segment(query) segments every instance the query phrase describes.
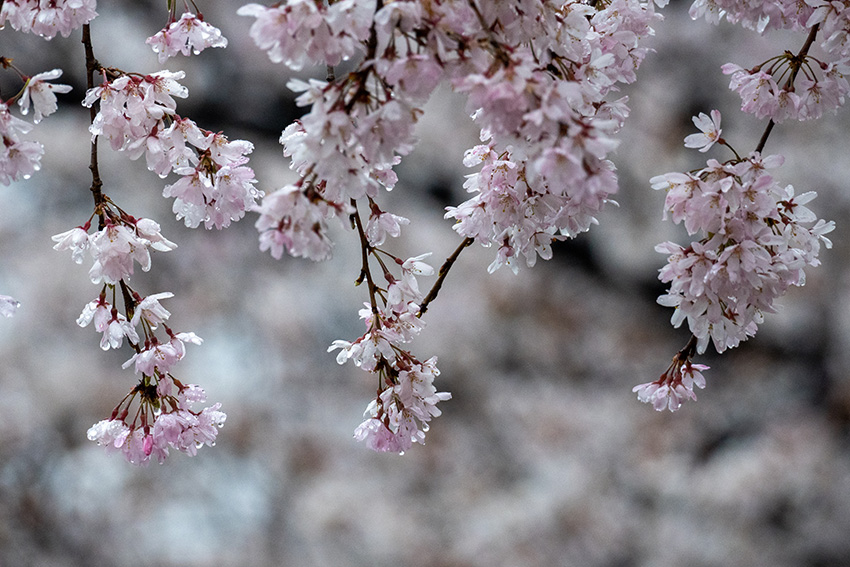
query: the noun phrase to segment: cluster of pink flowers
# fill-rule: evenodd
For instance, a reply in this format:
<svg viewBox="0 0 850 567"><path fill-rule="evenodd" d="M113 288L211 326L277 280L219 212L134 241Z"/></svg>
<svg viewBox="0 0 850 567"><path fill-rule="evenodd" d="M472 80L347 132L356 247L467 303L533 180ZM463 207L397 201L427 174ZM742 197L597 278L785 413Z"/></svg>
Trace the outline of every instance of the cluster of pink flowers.
<svg viewBox="0 0 850 567"><path fill-rule="evenodd" d="M335 65L357 53L362 43L369 38L376 5L376 0L341 0L327 4L310 0L288 0L269 7L257 4L248 4L238 9L237 14L257 18L251 27L250 34L260 49L266 51L273 62L282 62L293 70L300 70L303 66L317 63Z"/></svg>
<svg viewBox="0 0 850 567"><path fill-rule="evenodd" d="M230 141L226 136L199 128L193 120L177 116L175 97L187 97L188 91L178 81L184 77L184 72L159 71L145 76L123 74L88 91L84 100L86 107L99 101L99 110L90 129L93 136L102 136L109 140L113 149L126 152L133 160L145 155L148 168L163 178L173 172L181 176L178 181L165 187L162 195L175 198L173 209L178 219L183 219L186 226L194 228L203 223L205 227L221 229L244 216L245 212L253 207L261 194L254 186L256 182L253 170L245 165L253 148L252 143L242 140Z"/></svg>
<svg viewBox="0 0 850 567"><path fill-rule="evenodd" d="M831 243L824 235L834 228L834 223L820 220L805 205L817 195L812 191L795 196L793 187L780 185L768 171L783 163L782 156L763 156L755 152L747 157L722 163L710 158L705 168L691 173L668 173L651 179L653 188L666 190L665 213L676 223L683 223L689 235L699 234L702 238L686 247L670 242L662 243L655 249L669 255L668 263L660 272L660 280L671 285L669 291L658 299L660 304L676 308L671 322L678 327L686 318L691 331L698 340L697 351L703 353L710 339L719 353L755 334L764 313L773 312L775 300L786 292L789 287L803 285L805 281L804 266L816 266L821 243L830 248Z"/></svg>
<svg viewBox="0 0 850 567"><path fill-rule="evenodd" d="M169 58L181 54L185 56L192 54L196 55L208 47L227 47L227 39L223 37L220 30L205 21L200 13L196 15L190 12L185 12L177 21L172 21L162 30L153 36L148 38L146 42L158 56L159 62L163 63Z"/></svg>
<svg viewBox="0 0 850 567"><path fill-rule="evenodd" d="M362 240L369 257L384 253L376 248L389 236L397 236L408 219L381 209L375 202L383 188L392 189L397 180L393 169L415 144L414 127L425 101L443 80L468 97L470 111L481 126L483 144L467 152L465 165L482 168L465 183L473 198L448 212L459 234L499 249L491 271L521 255L532 265L538 257L551 258L551 243L586 231L618 185L608 154L616 145L615 137L628 113L624 99L606 103L605 97L620 84L633 82L637 68L649 50L642 43L658 18L651 1L622 0L593 4L577 1L550 4L519 0L508 2L356 2L349 0L324 4L307 0L287 0L269 8L250 3L237 13L255 18L250 35L272 60L296 70L310 64L332 66L361 51L364 61L345 77L290 81L289 87L298 94L297 103L310 111L283 131L280 142L300 180L266 196L259 208L260 247L278 258L284 253L320 260L331 256L327 222L354 214L356 200L368 199L370 212ZM420 328L418 288L406 289L413 276L404 269L401 281L392 280L360 315L367 321L367 333L354 342L336 341L340 363L350 359L367 371L380 373L383 385L355 436L377 450L402 451L421 439L425 424L437 413L436 402L449 396L433 389L434 359L421 363L402 347Z"/></svg>
<svg viewBox="0 0 850 567"><path fill-rule="evenodd" d="M8 22L14 29L28 33L33 33L50 40L58 34L68 37L72 31L89 22L97 16L96 10L96 0L4 0L0 9L0 27Z"/></svg>
<svg viewBox="0 0 850 567"><path fill-rule="evenodd" d="M680 408L683 401L688 400L698 400L694 391L694 385L704 390L706 382L701 372L710 368L705 365L692 363L687 356L682 353L677 353L668 369L658 380L636 386L633 389L640 401L651 404L657 411L667 410L674 412Z"/></svg>
<svg viewBox="0 0 850 567"><path fill-rule="evenodd" d="M326 234L325 218L347 211L348 200L377 196L378 189L395 185L394 165L414 147L413 128L422 103L442 80L449 80L458 92L466 93L488 147L476 147L467 155L467 165L483 167L466 185L476 196L447 214L458 220L457 231L486 245L498 244L497 266L522 253L532 265L538 255L549 258L551 242L587 230L617 184L613 166L606 158L628 111L623 100L605 104L604 97L620 83L631 82L647 51L639 42L652 34L651 23L659 18L650 2L619 0L593 7L582 2L522 9L510 2L482 6L460 2L423 5L417 2L388 2L375 12L373 3L336 2L327 6L292 0L270 8L249 4L238 13L257 18L250 33L259 47L268 51L271 58L298 70L306 63L334 64L358 48L368 56L359 70L338 81L292 81L289 86L301 94L297 101L311 110L282 134L283 151L303 178L298 186L306 198L295 198L292 186L285 187L271 205L259 208L262 247L303 256L303 247L286 245L304 240L293 233L306 227L316 235ZM328 30L301 42L294 30ZM353 24L341 29L338 18L354 9ZM326 258L330 247L325 242L314 258ZM279 201L303 203L305 207L279 207ZM318 210L304 215L310 203ZM291 208L302 217L287 216ZM500 168L510 172L493 176Z"/></svg>
<svg viewBox="0 0 850 567"><path fill-rule="evenodd" d="M365 412L366 420L355 430L355 439L363 441L374 451L403 453L415 443L423 443L431 418L441 415L436 403L452 398L448 392L438 392L432 382L439 372L436 366L437 358L433 357L423 362L415 357L404 347L418 335L424 324L419 315L422 296L415 275L431 275L434 269L424 262L427 254L402 261L395 259L401 270L401 279L396 279L387 269L383 270L387 287L376 290L383 300L383 307L368 304L359 312L366 325L366 332L353 342L336 340L328 350L340 349L336 361L341 364L349 360L362 369L380 376L380 385L376 398L368 406Z"/></svg>
<svg viewBox="0 0 850 567"><path fill-rule="evenodd" d="M446 217L458 220L454 230L487 246L495 244L499 250L490 272L505 264L517 271L515 259L523 255L528 266L534 265L537 258L550 259L552 241L567 239L589 229L602 207L617 190L617 177L607 155L618 144L614 138L629 112L624 98L610 103L603 100L619 84L633 82L636 70L647 53L641 41L652 34L651 24L658 18L652 3L618 0L593 6L580 2L569 2L558 8L546 5L543 10L562 11L534 19L510 18L511 3L496 3L481 12L482 23L500 22L483 30L488 37L474 66L452 80L455 89L468 95L476 121L482 124L481 140L488 144L468 150L464 164L481 167L480 171L468 177L465 187L475 196L456 208L449 208Z"/></svg>
<svg viewBox="0 0 850 567"><path fill-rule="evenodd" d="M143 382L133 388L115 409L110 418L94 424L87 432L88 439L96 442L110 452L120 451L127 461L135 465L146 466L154 459L163 464L171 448L192 456L196 455L199 448L214 445L220 427L224 425L227 416L220 410L220 402L196 412L193 404L206 401L206 391L194 384L184 385L169 375L164 375L155 383ZM138 407L131 422L127 423L131 405L138 396Z"/></svg>
<svg viewBox="0 0 850 567"><path fill-rule="evenodd" d="M159 302L174 295L168 291L142 297L130 288L129 281L137 263L145 271L151 267L150 248L163 252L173 250L177 246L161 235L159 224L149 219L136 219L108 208L101 229L89 235L90 223L54 236L55 250L69 250L73 260L81 264L87 251L94 261L89 273L93 283L103 285L99 296L85 306L77 321L82 328L91 324L101 336L100 347L105 350L121 348L125 337L136 353L123 364L124 369L132 366L141 377L139 382L116 408L111 417L96 424L88 431L88 437L111 450L119 448L130 463L144 466L155 456L161 463L168 454L169 447L194 455L198 447L214 443L218 429L226 419L218 403L197 412L192 409L193 403L205 401L204 391L195 385L184 386L170 374L174 365L184 357L186 343L199 345L204 341L192 332L174 332L165 323L171 315ZM125 313L120 312L116 304L116 288L120 289ZM138 396L138 407L129 423L130 405ZM154 332L161 326L165 329L167 340L160 340Z"/></svg>
<svg viewBox="0 0 850 567"><path fill-rule="evenodd" d="M32 125L12 115L5 103L0 102L0 138L2 138L2 147L0 147L0 183L6 185L22 178L27 179L41 167L41 158L44 153L44 147L38 142L25 140L21 137L32 130Z"/></svg>
<svg viewBox="0 0 850 567"><path fill-rule="evenodd" d="M160 227L153 219L131 217L103 193L101 180L92 167L95 207L91 217L82 225L54 236L55 249L68 251L77 264L91 257L90 280L101 287L98 296L84 307L76 323L83 328L92 325L100 337L101 349L119 349L127 341L135 353L122 367L133 367L139 377L137 384L117 406L110 418L93 425L87 436L110 450L120 450L129 462L142 466L155 459L162 463L172 448L193 456L202 445L212 445L226 417L217 403L196 411L194 406L207 400L204 390L195 384L184 385L172 375L173 367L184 357L186 344L200 345L203 340L192 332L174 332L166 323L171 315L160 302L174 295L168 292L142 296L129 285L136 268L147 271L151 268L151 250L168 252L177 245L162 236ZM113 149L127 153L133 160L145 155L148 167L162 178L174 172L181 178L164 189L165 196L175 197L174 212L189 226L224 227L243 217L261 195L255 188L254 172L245 165L254 146L241 140L231 142L224 135L199 128L193 121L177 116L175 98L187 97L187 90L179 82L184 73L163 71L144 76L101 67L104 83L87 91L83 105L98 108L90 130L94 142L99 136L109 140ZM0 183L27 177L39 168L43 146L21 139L33 126L11 115L9 107L16 99L24 116L32 110L34 124L57 110L56 94L68 92L70 87L49 82L62 76L59 69L27 77L3 57L2 68L17 71L25 86L14 98L0 103L0 133L3 143L0 159ZM57 34L65 35L96 17L94 0L10 0L0 3L0 25L8 23L17 30L35 33L49 40ZM148 40L162 60L178 53L197 53L207 47L225 47L227 41L199 15L187 14ZM16 299L0 295L0 315L11 316L19 305ZM97 230L91 227L96 216Z"/></svg>
<svg viewBox="0 0 850 567"><path fill-rule="evenodd" d="M32 125L12 115L6 102L0 101L0 138L2 142L0 149L0 183L6 185L21 178L27 179L41 167L40 160L45 150L39 142L25 140L21 137L32 130ZM54 84L47 82L61 76L62 72L59 68L50 71L37 74L31 77L21 76L25 82L24 90L19 94L18 103L22 114L27 115L31 106L33 110L33 121L36 125L45 117L57 111L56 93L68 93L71 89L70 85ZM4 67L8 65L8 60L3 60Z"/></svg>
<svg viewBox="0 0 850 567"><path fill-rule="evenodd" d="M830 0L774 0L758 2L736 2L729 0L698 0L691 6L691 15L695 18L704 17L714 24L724 18L760 33L774 29L789 30L817 35L819 39L816 43L824 55L816 57L809 54L807 48L799 57L787 52L749 68L732 63L725 64L722 68L724 74L730 75L730 89L738 93L742 100L742 111L780 123L786 120L807 120L820 118L825 111L835 111L843 105L850 89L846 76L850 68L850 37L848 33L848 20L850 16L850 4L844 1Z"/></svg>
<svg viewBox="0 0 850 567"><path fill-rule="evenodd" d="M90 223L53 236L56 250L70 250L75 263L82 263L85 250L89 251L94 261L89 273L92 282L96 284L103 282L113 286L122 280L128 280L133 273L135 263L139 264L143 271L149 271L151 263L149 248L163 252L175 249L177 245L161 236L159 224L150 219L137 219L125 215L107 218L102 229L89 236Z"/></svg>

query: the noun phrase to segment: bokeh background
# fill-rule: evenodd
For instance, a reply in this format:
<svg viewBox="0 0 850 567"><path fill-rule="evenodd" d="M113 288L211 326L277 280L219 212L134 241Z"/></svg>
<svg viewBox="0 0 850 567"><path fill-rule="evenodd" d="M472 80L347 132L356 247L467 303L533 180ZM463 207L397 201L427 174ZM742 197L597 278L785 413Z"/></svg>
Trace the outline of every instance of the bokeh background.
<svg viewBox="0 0 850 567"><path fill-rule="evenodd" d="M729 60L748 67L801 43L799 36L776 34L765 39L727 24L716 27L688 19L686 2L672 2L631 96L632 115L615 156L621 179L618 208L609 206L592 232L556 248L556 258L515 275L504 269L488 277L493 250L465 250L430 312L414 353L440 356L440 389L452 391L426 441L403 456L376 454L353 441L352 433L374 391L373 378L350 365L338 366L325 349L336 338L354 338L362 332L357 313L366 291L353 286L360 259L353 233L339 226L334 259L317 264L259 253L253 214L221 232L185 229L160 194L165 183L138 163L102 147L99 160L107 194L132 215L154 217L179 249L154 255L152 272L133 276L134 287L146 293L171 291L172 327L197 332L206 342L190 350L175 374L184 382L201 384L229 415L216 445L191 458L174 453L165 465L137 469L85 439L87 427L106 416L135 381L131 371L119 368L130 352L101 352L95 331L74 324L83 306L98 294L83 267L53 249L50 236L82 223L90 213L87 111L78 105L84 93L84 58L78 34L48 42L7 29L0 31L0 52L30 74L61 66L74 90L32 134L45 144L44 168L30 180L0 188L0 290L23 303L15 318L0 320L0 567L284 566L289 567L664 567L683 566L846 567L850 562L850 255L847 241L850 156L848 111L811 123L777 127L766 149L786 155L781 181L821 193L812 206L823 217L836 220L835 243L803 288L793 289L751 342L720 357L706 354L708 388L675 414L656 412L636 400L631 387L658 377L689 336L669 327L669 310L654 304L663 288L655 278L665 259L652 248L665 239L685 240L681 228L661 221L662 196L648 187L652 175L698 167L705 156L681 147L693 114L721 108L725 137L742 153L754 148L765 125L742 114L718 67ZM186 71L190 96L177 109L206 128L255 142L252 165L267 193L293 179L276 138L298 113L284 84L291 75L256 49L247 34L252 19L235 17L239 2L202 3L206 19L221 28L231 45L164 65ZM399 168L401 181L382 203L413 221L391 248L404 258L432 250L436 265L459 243L442 208L463 201L461 153L478 139L463 100L443 88L429 102L419 130L421 143ZM166 21L165 2L101 3L92 28L96 55L104 65L144 73L163 68L144 44ZM18 87L7 71L0 78L4 99ZM727 158L718 147L708 155Z"/></svg>

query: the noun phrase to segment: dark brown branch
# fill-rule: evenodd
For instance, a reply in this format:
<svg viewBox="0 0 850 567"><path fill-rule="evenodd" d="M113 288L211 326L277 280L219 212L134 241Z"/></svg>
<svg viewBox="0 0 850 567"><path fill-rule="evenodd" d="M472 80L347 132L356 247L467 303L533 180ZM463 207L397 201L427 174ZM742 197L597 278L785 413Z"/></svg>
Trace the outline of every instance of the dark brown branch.
<svg viewBox="0 0 850 567"><path fill-rule="evenodd" d="M791 72L784 86L784 90L789 91L793 88L793 84L795 80L800 68L804 62L809 50L815 39L819 29L819 23L812 27L808 36L804 44L798 54L792 58L791 67ZM768 123L754 152L762 152L766 144L767 140L776 123L771 119Z"/></svg>
<svg viewBox="0 0 850 567"><path fill-rule="evenodd" d="M417 316L420 317L426 312L430 303L436 298L449 271L464 248L468 247L474 242L474 238L466 237L453 253L446 260L440 268L438 273L438 277L431 289L421 303Z"/></svg>
<svg viewBox="0 0 850 567"><path fill-rule="evenodd" d="M358 232L361 246L362 264L360 274L356 281L356 286L366 280L369 292L370 302L372 313L377 315L378 309L376 295L376 287L373 280L369 266L368 257L372 249L366 236L356 203L356 199L351 199L351 204L354 208L354 212L351 216L353 222Z"/></svg>
<svg viewBox="0 0 850 567"><path fill-rule="evenodd" d="M105 224L104 208L106 204L106 199L102 192L102 181L99 175L97 141L96 135L92 140L91 145L91 155L89 168L92 174L92 184L90 189L94 198L95 206L95 211L98 216L99 222L99 228L103 228ZM94 77L100 68L100 65L94 55L89 24L84 24L82 28L82 42L84 46L86 59L87 83L87 90L94 88ZM97 107L93 103L90 109L90 121L93 125L97 114Z"/></svg>

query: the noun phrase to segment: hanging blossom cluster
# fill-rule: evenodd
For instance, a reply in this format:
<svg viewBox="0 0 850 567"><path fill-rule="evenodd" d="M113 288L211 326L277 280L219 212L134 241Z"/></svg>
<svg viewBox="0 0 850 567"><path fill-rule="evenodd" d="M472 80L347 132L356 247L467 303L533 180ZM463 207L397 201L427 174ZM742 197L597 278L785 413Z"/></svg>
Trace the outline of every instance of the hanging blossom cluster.
<svg viewBox="0 0 850 567"><path fill-rule="evenodd" d="M715 24L724 18L761 34L771 30L786 30L806 33L810 36L806 48L798 55L787 52L745 69L736 63L727 63L721 68L724 74L730 75L730 89L738 93L742 101L742 111L779 123L789 120L819 119L826 111L835 111L843 105L850 89L846 76L850 67L850 37L848 27L850 16L850 4L843 1L811 0L777 0L758 2L735 2L724 0L698 0L691 6L691 14L695 19L702 17ZM808 53L811 45L819 47L821 55L816 57Z"/></svg>
<svg viewBox="0 0 850 567"><path fill-rule="evenodd" d="M180 179L164 188L165 197L175 197L174 212L190 227L222 228L243 217L261 195L255 188L254 172L246 165L253 146L244 140L230 141L222 133L213 133L176 114L176 98L185 98L188 92L179 82L184 73L164 71L145 75L101 67L94 58L88 26L83 31L87 67L103 75L103 82L87 91L83 105L96 108L90 128L93 146L91 167L94 211L85 223L53 237L55 249L67 251L78 265L90 259L89 278L101 288L96 298L85 305L77 321L80 327L94 326L103 350L123 348L125 341L134 352L122 367L134 369L139 381L116 406L110 417L91 426L87 437L111 451L120 451L132 464L145 465L154 460L162 463L173 449L193 456L201 446L214 444L219 430L226 418L219 403L197 408L207 400L202 387L181 382L173 374L176 364L184 358L187 344L200 345L203 340L192 332L174 331L169 324L171 314L161 303L174 295L170 291L145 295L133 289L129 283L136 270L148 271L151 267L151 251L168 252L177 246L161 234L160 225L151 219L134 217L116 205L104 192L97 165L96 139L108 140L113 149L136 159L144 155L149 169L163 178L174 172ZM16 70L25 84L21 92L0 107L4 154L0 156L0 179L4 183L27 177L39 168L43 147L20 137L32 128L29 124L10 115L9 106L16 99L24 116L32 109L34 124L57 110L56 93L66 93L71 87L48 82L62 75L59 69L27 78L4 58L1 66ZM3 3L1 23L9 21L14 29L36 33L48 39L60 33L64 36L95 17L94 2L82 0L24 2L11 0ZM187 15L152 38L153 51L168 56L227 44L217 29ZM9 296L0 296L0 314L10 317L19 303Z"/></svg>
<svg viewBox="0 0 850 567"><path fill-rule="evenodd" d="M482 123L481 144L467 152L463 164L481 169L468 177L464 187L475 196L457 207L449 208L446 217L456 219L455 231L486 246L497 245L497 256L488 271L507 265L517 272L517 259L522 256L530 268L538 258L549 259L552 255L551 244L588 230L611 195L617 191L615 168L606 155L618 145L615 138L629 112L626 97L608 103L604 99L621 84L634 82L635 72L649 50L641 42L653 34L651 24L661 17L653 11L653 3L614 1L595 5L578 2L559 3L552 13L538 19L509 17L518 7L494 2L487 12L478 15L485 24L495 20L503 25L486 28L488 43L482 48L490 57L481 57L475 67L452 79L456 90L467 94L477 122Z"/></svg>
<svg viewBox="0 0 850 567"><path fill-rule="evenodd" d="M481 169L467 180L466 188L476 196L447 212L465 243L497 244L498 252L491 271L506 263L516 270L515 258L522 255L531 266L538 257L551 258L551 243L587 230L617 187L613 164L606 158L628 113L625 97L609 103L604 99L620 84L631 83L648 50L643 44L657 18L653 3L628 0L605 2L515 0L508 2L337 1L326 4L305 0L288 0L269 7L249 3L237 12L255 19L250 34L259 48L294 71L313 64L330 69L343 60L362 55L362 61L343 77L289 82L307 113L283 131L280 141L299 180L266 196L257 210L260 247L279 259L284 252L321 261L332 254L327 222L351 217L361 233L365 262L363 273L369 275L368 261L377 261L386 273L378 247L386 236L397 236L408 219L382 210L376 201L382 189L392 190L397 180L393 168L415 147L414 126L428 97L442 81L468 97L469 109L482 128L482 144L468 151L464 163ZM422 442L428 420L437 414L435 403L449 397L434 390L435 359L420 363L401 346L421 324L416 294L399 293L395 279L378 291L370 280L370 304L360 313L367 323L367 333L352 343L337 340L340 363L349 360L380 377L379 395L366 411L368 417L354 436L379 451L403 451L413 442ZM369 219L363 227L356 204L368 199ZM411 277L404 270L400 283Z"/></svg>
<svg viewBox="0 0 850 567"><path fill-rule="evenodd" d="M3 143L0 147L0 183L7 185L20 179L27 179L41 168L41 158L45 151L41 143L23 138L33 129L34 124L38 124L43 118L52 114L57 110L57 95L71 91L71 86L47 82L61 77L62 72L59 68L29 76L24 74L12 64L11 59L0 57L0 67L14 70L25 84L20 92L7 101L0 100L0 139ZM10 318L21 304L11 296L0 295L0 314ZM32 108L32 124L13 116L9 107L16 99L22 115L27 115Z"/></svg>
<svg viewBox="0 0 850 567"><path fill-rule="evenodd" d="M24 84L20 92L7 101L0 101L0 137L3 143L0 149L0 183L7 185L22 178L27 179L41 167L41 158L45 152L42 143L26 140L23 136L32 131L33 125L12 115L9 105L17 101L21 114L26 116L32 108L32 124L38 124L45 117L54 113L58 109L56 94L70 93L71 87L67 85L49 83L62 76L62 70L56 69L31 76L25 75L13 65L11 59L0 58L0 65L5 69L12 69L18 74Z"/></svg>
<svg viewBox="0 0 850 567"><path fill-rule="evenodd" d="M722 0L696 0L689 11L694 19L703 17L716 25L722 18L762 34L770 30L790 30L806 36L797 55L787 51L749 69L727 62L721 70L731 77L730 87L742 97L742 110L770 120L756 150L743 158L733 150L736 158L723 162L710 158L703 169L669 173L651 178L652 188L666 190L664 217L684 226L690 236L700 236L686 247L669 241L656 246L657 251L668 255L667 264L660 271L659 278L671 287L657 302L675 309L671 321L676 328L686 320L692 335L688 345L674 357L671 366L658 380L634 387L639 399L659 409L677 410L685 399L696 399L692 386L705 387L702 371L709 367L692 363L693 355L704 352L711 341L718 354L755 335L766 313L776 312L776 301L792 286L804 286L806 266L818 266L821 245L832 247L827 235L835 225L818 218L806 205L817 196L813 190L796 195L793 186L780 184L770 172L783 164L784 156L760 153L775 122L815 119L842 106L849 88L845 75L850 57L847 31L850 27L850 4L840 1L804 0L773 0L745 3ZM684 146L706 152L717 143L732 148L722 137L720 113L716 110L692 119L700 132L686 137ZM808 52L815 45L825 54L817 58Z"/></svg>
<svg viewBox="0 0 850 567"><path fill-rule="evenodd" d="M174 198L173 211L189 227L224 228L243 217L246 211L252 208L261 194L254 186L256 182L253 170L245 165L249 161L247 155L253 151L253 144L243 140L230 141L225 135L201 129L193 120L177 115L174 97L185 98L189 92L178 81L186 75L182 72L161 71L146 75L137 75L104 70L104 83L87 91L83 104L90 107L97 101L99 109L90 129L93 136L109 139L112 149L126 153L133 160L144 155L149 170L164 178L172 172L180 176L179 180L164 187L163 196ZM117 75L113 80L106 80L109 74Z"/></svg>
<svg viewBox="0 0 850 567"><path fill-rule="evenodd" d="M380 296L381 308L374 303L367 303L359 313L366 325L366 333L352 342L337 339L328 350L340 349L336 361L342 365L349 360L362 369L378 375L379 381L377 396L368 406L365 412L366 420L356 429L354 437L375 451L403 453L415 443L423 443L431 418L441 415L436 403L452 398L449 393L437 391L432 381L439 375L436 356L421 362L404 347L417 336L425 324L419 316L423 295L420 291L416 276L433 274L433 268L423 261L429 254L402 260L382 251L375 251L387 257L400 267L400 278L396 279L385 264L381 263L386 286L382 288L369 281L373 296Z"/></svg>
<svg viewBox="0 0 850 567"><path fill-rule="evenodd" d="M697 351L703 353L710 339L718 353L735 346L755 334L764 313L774 312L775 300L785 294L789 286L799 286L805 283L804 267L819 265L818 256L822 242L829 248L832 244L824 235L834 228L834 223L820 220L805 205L817 195L814 191L796 195L792 186L781 186L768 171L782 164L782 156L765 156L755 153L745 158L722 163L710 159L705 168L693 173L669 173L652 179L653 188L667 190L665 211L676 224L682 222L690 235L700 234L701 239L685 247L669 242L659 245L655 250L669 255L667 265L661 270L660 280L671 285L669 291L658 300L660 304L676 308L671 322L677 327L686 319L692 334L698 338Z"/></svg>
<svg viewBox="0 0 850 567"><path fill-rule="evenodd" d="M215 47L227 47L227 41L219 29L204 21L202 13L185 12L179 19L174 20L174 12L169 12L169 22L165 28L153 36L149 37L146 42L158 56L159 62L163 63L168 59L179 54L186 56L192 54L197 55L206 48Z"/></svg>
<svg viewBox="0 0 850 567"><path fill-rule="evenodd" d="M32 33L49 40L59 34L67 38L72 31L89 22L97 16L95 0L4 0L0 9L0 27L8 23L16 30L27 33Z"/></svg>
<svg viewBox="0 0 850 567"><path fill-rule="evenodd" d="M169 447L193 455L201 445L214 443L218 429L226 419L218 403L198 411L192 409L193 403L205 401L204 390L195 384L184 385L171 374L174 365L185 356L185 343L200 345L203 341L192 332L175 332L165 324L171 314L159 302L174 295L168 292L142 296L131 288L129 282L137 264L144 272L151 268L151 250L166 252L176 248L175 244L162 236L160 226L151 219L136 219L108 202L100 208L99 230L90 233L92 218L83 225L54 236L55 250L69 250L73 260L80 265L88 254L93 262L88 274L93 284L102 285L99 295L85 306L77 322L82 328L91 325L101 334L100 347L105 350L121 348L125 339L136 353L124 364L124 368L132 366L141 377L138 383L114 410L111 417L96 424L89 430L88 437L111 450L120 450L129 462L143 466L155 457L160 463L168 456ZM166 337L158 337L156 331L162 325ZM123 303L123 312L118 310L118 297Z"/></svg>

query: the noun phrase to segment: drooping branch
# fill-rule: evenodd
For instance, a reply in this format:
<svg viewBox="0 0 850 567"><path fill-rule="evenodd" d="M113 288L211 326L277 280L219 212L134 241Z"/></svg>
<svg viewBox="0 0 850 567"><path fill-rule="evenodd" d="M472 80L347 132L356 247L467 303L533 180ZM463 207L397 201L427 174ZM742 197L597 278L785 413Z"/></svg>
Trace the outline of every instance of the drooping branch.
<svg viewBox="0 0 850 567"><path fill-rule="evenodd" d="M94 136L91 142L91 152L89 169L92 175L92 184L90 189L94 198L95 208L99 221L99 228L103 228L105 224L105 217L103 209L106 204L106 199L102 191L102 181L99 175L98 159L97 136ZM94 75L98 72L100 65L94 55L89 24L82 25L82 41L85 51L87 79L87 90L94 88ZM90 110L90 121L93 125L97 114L97 107L92 103Z"/></svg>
<svg viewBox="0 0 850 567"><path fill-rule="evenodd" d="M421 303L417 316L420 317L427 311L429 305L437 296L448 273L462 251L474 242L473 238L467 236L456 249L446 260L440 268L438 273L438 277L431 289Z"/></svg>

